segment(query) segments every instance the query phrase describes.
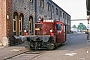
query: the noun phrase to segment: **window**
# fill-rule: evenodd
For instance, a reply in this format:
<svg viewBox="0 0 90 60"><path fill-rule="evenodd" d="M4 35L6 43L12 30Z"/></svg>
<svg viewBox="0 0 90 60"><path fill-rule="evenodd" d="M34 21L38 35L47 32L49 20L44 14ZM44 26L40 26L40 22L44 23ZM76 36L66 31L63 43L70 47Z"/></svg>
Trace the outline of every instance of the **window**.
<svg viewBox="0 0 90 60"><path fill-rule="evenodd" d="M52 11L54 14L54 6L52 6Z"/></svg>
<svg viewBox="0 0 90 60"><path fill-rule="evenodd" d="M21 13L19 23L19 35L22 35L22 27L23 15Z"/></svg>
<svg viewBox="0 0 90 60"><path fill-rule="evenodd" d="M44 9L44 0L41 1L41 5Z"/></svg>
<svg viewBox="0 0 90 60"><path fill-rule="evenodd" d="M62 24L56 24L56 29L60 31L62 30Z"/></svg>
<svg viewBox="0 0 90 60"><path fill-rule="evenodd" d="M30 19L29 24L29 29L31 33L32 30L32 21Z"/></svg>
<svg viewBox="0 0 90 60"><path fill-rule="evenodd" d="M16 20L13 20L13 24L14 28L13 27L13 32L16 32L16 24L17 26Z"/></svg>
<svg viewBox="0 0 90 60"><path fill-rule="evenodd" d="M65 20L66 18L66 13L65 15Z"/></svg>
<svg viewBox="0 0 90 60"><path fill-rule="evenodd" d="M29 18L29 32L32 33L33 27L33 17L31 15Z"/></svg>
<svg viewBox="0 0 90 60"><path fill-rule="evenodd" d="M17 35L17 23L18 19L18 15L15 11L13 19L13 34L16 35Z"/></svg>
<svg viewBox="0 0 90 60"><path fill-rule="evenodd" d="M38 5L41 6L41 0L38 0Z"/></svg>
<svg viewBox="0 0 90 60"><path fill-rule="evenodd" d="M47 3L47 10L50 11L50 3Z"/></svg>
<svg viewBox="0 0 90 60"><path fill-rule="evenodd" d="M56 7L56 15L58 15L58 9Z"/></svg>
<svg viewBox="0 0 90 60"><path fill-rule="evenodd" d="M62 11L60 11L60 15L62 18Z"/></svg>
<svg viewBox="0 0 90 60"><path fill-rule="evenodd" d="M17 30L17 16L16 14L14 18L15 18L13 21L13 32L16 32Z"/></svg>
<svg viewBox="0 0 90 60"><path fill-rule="evenodd" d="M19 35L22 35L22 22L23 21L19 20Z"/></svg>
<svg viewBox="0 0 90 60"><path fill-rule="evenodd" d="M22 21L23 17L21 16L20 15L19 26L19 30L22 31Z"/></svg>
<svg viewBox="0 0 90 60"><path fill-rule="evenodd" d="M65 14L63 12L63 18L65 18Z"/></svg>
<svg viewBox="0 0 90 60"><path fill-rule="evenodd" d="M38 5L43 8L44 8L44 0L38 0Z"/></svg>

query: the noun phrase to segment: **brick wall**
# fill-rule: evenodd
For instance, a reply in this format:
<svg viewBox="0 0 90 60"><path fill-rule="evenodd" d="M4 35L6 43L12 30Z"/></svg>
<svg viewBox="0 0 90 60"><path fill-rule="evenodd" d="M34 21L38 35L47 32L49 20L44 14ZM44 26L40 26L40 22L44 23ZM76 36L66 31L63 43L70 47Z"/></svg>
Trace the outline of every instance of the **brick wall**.
<svg viewBox="0 0 90 60"><path fill-rule="evenodd" d="M6 0L0 0L0 43L2 39L2 37L6 37Z"/></svg>
<svg viewBox="0 0 90 60"><path fill-rule="evenodd" d="M12 0L6 0L6 18L7 16L6 21L6 31L7 39L8 37L10 41L11 40L13 31L13 26L12 13ZM7 17L8 15L9 17L10 18Z"/></svg>
<svg viewBox="0 0 90 60"><path fill-rule="evenodd" d="M12 23L12 0L0 0L0 44L2 42L2 38L5 37L9 38L11 36L12 32L12 26L13 28Z"/></svg>

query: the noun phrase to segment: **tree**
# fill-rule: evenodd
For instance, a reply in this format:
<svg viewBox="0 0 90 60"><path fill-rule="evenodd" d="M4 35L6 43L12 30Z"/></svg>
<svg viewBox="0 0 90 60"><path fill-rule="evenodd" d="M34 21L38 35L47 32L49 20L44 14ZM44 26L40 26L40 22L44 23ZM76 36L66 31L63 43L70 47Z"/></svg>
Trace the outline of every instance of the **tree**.
<svg viewBox="0 0 90 60"><path fill-rule="evenodd" d="M80 31L85 30L87 29L85 25L83 23L79 23L78 28Z"/></svg>
<svg viewBox="0 0 90 60"><path fill-rule="evenodd" d="M73 25L72 28L77 28L76 25Z"/></svg>

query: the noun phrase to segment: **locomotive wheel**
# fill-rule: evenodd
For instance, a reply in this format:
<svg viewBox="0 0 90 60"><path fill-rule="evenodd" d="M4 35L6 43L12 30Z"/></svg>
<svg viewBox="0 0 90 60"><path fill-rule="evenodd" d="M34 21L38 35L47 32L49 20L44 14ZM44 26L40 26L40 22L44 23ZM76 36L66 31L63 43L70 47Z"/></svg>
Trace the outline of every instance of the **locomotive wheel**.
<svg viewBox="0 0 90 60"><path fill-rule="evenodd" d="M37 50L37 42L35 42L35 50Z"/></svg>

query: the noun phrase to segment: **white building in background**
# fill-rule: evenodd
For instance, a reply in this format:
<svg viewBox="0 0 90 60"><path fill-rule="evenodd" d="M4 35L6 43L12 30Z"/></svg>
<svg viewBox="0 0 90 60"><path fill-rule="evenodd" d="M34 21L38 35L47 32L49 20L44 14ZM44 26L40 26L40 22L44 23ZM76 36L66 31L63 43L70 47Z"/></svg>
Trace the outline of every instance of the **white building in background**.
<svg viewBox="0 0 90 60"><path fill-rule="evenodd" d="M79 32L80 30L76 28L71 28L71 31L75 32Z"/></svg>

